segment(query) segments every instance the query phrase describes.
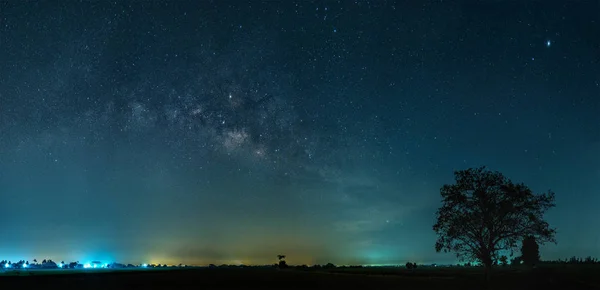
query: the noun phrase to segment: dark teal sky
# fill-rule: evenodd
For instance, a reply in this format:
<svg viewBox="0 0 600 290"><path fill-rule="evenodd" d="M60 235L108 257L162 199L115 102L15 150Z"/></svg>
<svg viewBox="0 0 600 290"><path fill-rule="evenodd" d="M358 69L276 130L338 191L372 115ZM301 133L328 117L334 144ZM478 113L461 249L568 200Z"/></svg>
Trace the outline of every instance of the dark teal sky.
<svg viewBox="0 0 600 290"><path fill-rule="evenodd" d="M549 222L558 228L558 245L541 248L544 259L600 255L600 237L597 206L600 200L600 2L528 1L266 1L115 1L46 1L40 2L4 1L0 3L0 133L0 257L7 259L106 260L171 263L272 263L277 254L286 254L290 263L358 263L455 262L454 256L435 253L432 227L439 202L439 188L453 179L453 170L485 165L539 192L551 189L557 193L557 207L548 214Z"/></svg>

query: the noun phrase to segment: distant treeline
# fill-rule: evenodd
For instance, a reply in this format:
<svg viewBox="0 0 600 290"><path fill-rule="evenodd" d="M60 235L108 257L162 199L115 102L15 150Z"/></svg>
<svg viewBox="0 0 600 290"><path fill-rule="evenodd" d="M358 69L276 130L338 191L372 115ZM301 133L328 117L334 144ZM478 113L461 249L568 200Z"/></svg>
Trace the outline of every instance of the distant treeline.
<svg viewBox="0 0 600 290"><path fill-rule="evenodd" d="M572 257L568 259L549 260L551 261L546 260L541 262L543 264L600 264L600 262L597 258L589 256L585 258L577 257L573 256L574 257Z"/></svg>

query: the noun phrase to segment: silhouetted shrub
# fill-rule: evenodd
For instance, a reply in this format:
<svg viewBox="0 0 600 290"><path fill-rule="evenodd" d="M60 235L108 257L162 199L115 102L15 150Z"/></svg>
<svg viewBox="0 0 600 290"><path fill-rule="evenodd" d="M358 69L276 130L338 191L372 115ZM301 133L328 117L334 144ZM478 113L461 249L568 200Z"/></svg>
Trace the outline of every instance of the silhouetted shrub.
<svg viewBox="0 0 600 290"><path fill-rule="evenodd" d="M335 269L336 267L335 265L331 263L328 263L322 268L327 269Z"/></svg>
<svg viewBox="0 0 600 290"><path fill-rule="evenodd" d="M508 265L508 258L504 255L500 257L499 260L501 266L505 266L504 267Z"/></svg>
<svg viewBox="0 0 600 290"><path fill-rule="evenodd" d="M540 261L539 246L534 236L528 236L523 239L522 243L521 252L521 256L523 263L529 266L534 266Z"/></svg>
<svg viewBox="0 0 600 290"><path fill-rule="evenodd" d="M412 270L417 268L417 264L415 263L407 262L405 266L406 266L407 269Z"/></svg>

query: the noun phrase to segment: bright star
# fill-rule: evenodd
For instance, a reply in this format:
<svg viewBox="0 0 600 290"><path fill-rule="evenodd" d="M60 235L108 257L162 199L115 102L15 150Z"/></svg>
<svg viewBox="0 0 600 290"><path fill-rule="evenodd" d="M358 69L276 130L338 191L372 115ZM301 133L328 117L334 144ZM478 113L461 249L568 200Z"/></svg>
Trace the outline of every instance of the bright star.
<svg viewBox="0 0 600 290"><path fill-rule="evenodd" d="M550 42L552 41L548 40L546 42L546 47L550 47L552 43Z"/></svg>

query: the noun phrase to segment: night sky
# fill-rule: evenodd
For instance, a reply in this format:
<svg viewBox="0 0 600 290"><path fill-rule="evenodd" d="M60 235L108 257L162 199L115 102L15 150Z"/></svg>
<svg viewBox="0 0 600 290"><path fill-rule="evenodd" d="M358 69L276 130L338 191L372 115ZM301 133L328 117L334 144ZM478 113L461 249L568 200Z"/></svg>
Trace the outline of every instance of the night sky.
<svg viewBox="0 0 600 290"><path fill-rule="evenodd" d="M363 1L122 1L4 1L0 2L0 257L4 259L37 259L204 264L237 263L255 264L276 263L276 254L287 254L289 263L382 264L415 261L421 263L456 263L454 254L435 254L433 224L441 199L438 191L443 184L453 182L453 170L485 165L531 187L536 192L555 190L557 207L547 214L550 224L558 228L557 245L542 247L542 258L551 259L600 254L600 1Z"/></svg>

